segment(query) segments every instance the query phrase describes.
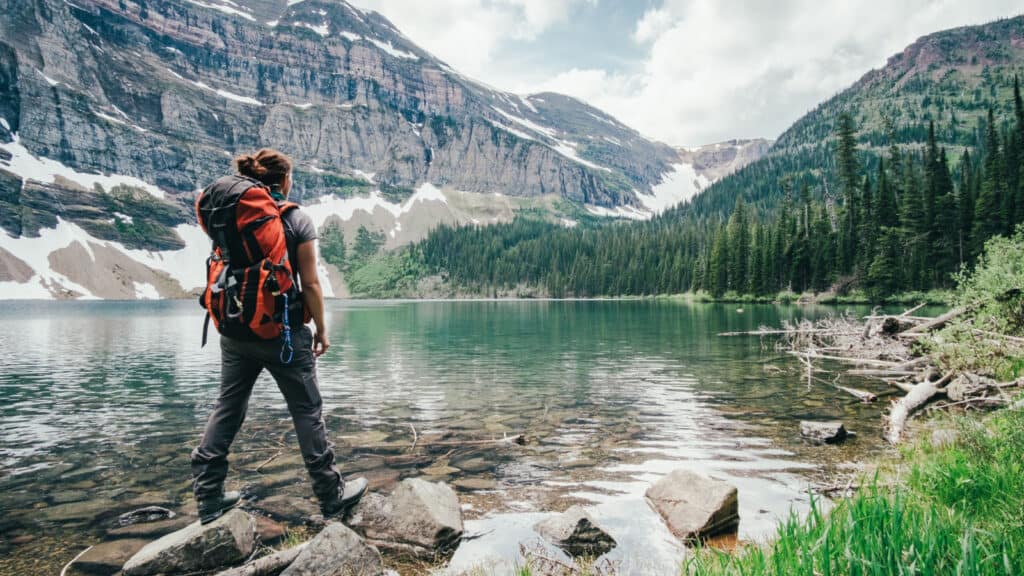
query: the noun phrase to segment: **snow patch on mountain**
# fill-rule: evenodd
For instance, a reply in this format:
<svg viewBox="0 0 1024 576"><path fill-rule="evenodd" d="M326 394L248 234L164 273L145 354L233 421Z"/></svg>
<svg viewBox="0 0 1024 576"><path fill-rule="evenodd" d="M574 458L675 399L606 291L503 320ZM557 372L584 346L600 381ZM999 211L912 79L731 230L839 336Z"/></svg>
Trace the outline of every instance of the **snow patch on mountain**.
<svg viewBox="0 0 1024 576"><path fill-rule="evenodd" d="M211 3L198 0L185 0L190 3L202 7L219 11L226 14L235 15L240 16L250 21L255 21L255 18L251 14L239 9L238 5L229 0L225 0L221 3Z"/></svg>
<svg viewBox="0 0 1024 576"><path fill-rule="evenodd" d="M413 195L403 203L393 203L384 198L378 189L365 196L342 198L333 195L320 198L316 203L303 206L303 210L310 215L315 225L319 229L330 216L337 216L343 220L350 220L357 211L361 211L371 215L379 209L384 211L396 218L413 210L416 204L422 202L438 202L447 205L447 199L440 189L429 183L424 183L417 188Z"/></svg>
<svg viewBox="0 0 1024 576"><path fill-rule="evenodd" d="M497 107L492 106L492 109L507 119L528 129L538 134L546 136L553 139L557 138L557 133L554 129L540 125L527 119L507 112Z"/></svg>
<svg viewBox="0 0 1024 576"><path fill-rule="evenodd" d="M315 32L322 37L327 37L329 34L329 25L325 20L322 24L316 25L304 22L298 22L297 25L307 28Z"/></svg>
<svg viewBox="0 0 1024 576"><path fill-rule="evenodd" d="M7 282L0 283L4 299L54 299L54 292L62 289L71 290L80 294L83 299L97 299L90 290L76 283L51 267L49 256L53 252L67 247L77 242L84 248L91 258L95 258L88 242L93 238L78 226L58 218L58 222L55 228L41 229L37 238L20 237L14 238L4 233L0 233L0 248L9 252L24 262L34 271L34 275L25 283Z"/></svg>
<svg viewBox="0 0 1024 576"><path fill-rule="evenodd" d="M558 140L556 145L551 147L560 154L576 162L589 167L608 172L612 172L609 168L596 164L580 157L576 151L576 143Z"/></svg>
<svg viewBox="0 0 1024 576"><path fill-rule="evenodd" d="M240 95L224 90L214 88L200 81L189 81L194 85L202 89L215 93L225 99L256 106L263 106L265 104L253 98Z"/></svg>
<svg viewBox="0 0 1024 576"><path fill-rule="evenodd" d="M143 300L156 300L160 299L159 291L151 284L143 282L133 281L136 299Z"/></svg>
<svg viewBox="0 0 1024 576"><path fill-rule="evenodd" d="M138 178L120 175L99 175L80 172L58 161L32 155L19 141L16 134L11 143L0 144L0 148L11 154L12 158L8 162L0 161L0 166L25 179L30 179L49 184L54 183L57 175L91 190L97 183L107 191L118 185L125 185L141 189L153 196L159 198L164 198L164 193L161 189Z"/></svg>
<svg viewBox="0 0 1024 576"><path fill-rule="evenodd" d="M404 59L419 60L419 57L411 52L403 51L395 47L390 41L384 42L374 38L367 38L365 39L372 43L380 49L395 57Z"/></svg>
<svg viewBox="0 0 1024 576"><path fill-rule="evenodd" d="M601 206L587 205L586 208L588 212L596 216L607 217L631 219L632 220L649 220L653 215L652 213L644 210L640 210L630 206L617 206L614 208L609 208Z"/></svg>
<svg viewBox="0 0 1024 576"><path fill-rule="evenodd" d="M697 195L711 183L706 177L697 173L691 164L681 163L672 165L672 171L664 174L661 183L652 187L652 195L637 193L637 197L646 208L656 214L660 213L680 203L687 202Z"/></svg>

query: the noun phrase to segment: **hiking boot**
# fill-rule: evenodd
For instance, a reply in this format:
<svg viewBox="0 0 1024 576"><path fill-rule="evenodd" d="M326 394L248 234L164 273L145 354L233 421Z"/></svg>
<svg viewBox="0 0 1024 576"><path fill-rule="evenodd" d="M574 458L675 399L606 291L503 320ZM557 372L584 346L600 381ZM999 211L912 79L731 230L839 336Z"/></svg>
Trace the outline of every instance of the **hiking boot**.
<svg viewBox="0 0 1024 576"><path fill-rule="evenodd" d="M224 493L219 496L198 501L197 506L201 524L205 525L215 520L239 503L241 496L239 492L234 491Z"/></svg>
<svg viewBox="0 0 1024 576"><path fill-rule="evenodd" d="M321 503L321 511L324 518L336 515L343 517L346 514L356 505L365 493L368 486L368 481L364 478L360 477L347 481L343 481L339 487L336 495L333 499L325 501Z"/></svg>

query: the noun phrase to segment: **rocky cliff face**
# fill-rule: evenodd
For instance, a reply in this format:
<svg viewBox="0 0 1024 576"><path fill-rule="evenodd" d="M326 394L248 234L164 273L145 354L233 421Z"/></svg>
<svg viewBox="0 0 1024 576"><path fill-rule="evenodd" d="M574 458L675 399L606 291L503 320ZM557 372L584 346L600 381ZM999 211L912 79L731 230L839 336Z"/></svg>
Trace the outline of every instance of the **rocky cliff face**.
<svg viewBox="0 0 1024 576"><path fill-rule="evenodd" d="M376 174L376 183L409 191L423 181L470 192L496 192L518 196L556 194L576 202L607 206L637 203L633 190L645 191L658 182L674 157L671 148L650 142L600 112L563 96L546 95L524 98L491 90L464 78L404 38L385 18L338 1L308 0L287 6L283 1L216 2L121 0L4 0L0 22L0 90L5 90L3 116L29 151L80 169L135 176L172 192L189 193L225 170L227 154L267 145L287 150L299 164L299 197L316 197L331 191L330 180L317 175L351 176L358 171Z"/></svg>
<svg viewBox="0 0 1024 576"><path fill-rule="evenodd" d="M646 139L608 115L574 99L553 93L519 96L498 91L464 77L408 40L384 17L335 0L0 0L0 228L0 284L6 297L92 296L99 297L177 296L199 287L207 243L194 223L191 205L195 191L227 171L233 155L269 145L287 151L296 162L293 196L315 215L316 223L339 222L350 240L360 224L383 234L389 248L419 239L438 223L485 223L510 219L517 210L585 206L600 215L645 217L701 190L702 183L672 148Z"/></svg>

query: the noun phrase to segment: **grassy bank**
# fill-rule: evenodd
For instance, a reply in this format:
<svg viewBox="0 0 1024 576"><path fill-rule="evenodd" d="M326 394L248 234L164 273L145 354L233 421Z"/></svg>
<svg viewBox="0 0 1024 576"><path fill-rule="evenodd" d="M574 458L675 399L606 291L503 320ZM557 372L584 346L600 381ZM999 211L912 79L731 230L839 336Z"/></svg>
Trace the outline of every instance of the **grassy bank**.
<svg viewBox="0 0 1024 576"><path fill-rule="evenodd" d="M701 550L684 566L684 573L703 575L852 575L919 574L1007 575L1024 573L1024 419L1024 409L1003 409L982 420L961 417L950 422L957 435L955 441L934 448L926 439L903 451L903 460L893 470L873 480L873 485L840 504L826 516L817 509L805 518L794 516L781 524L774 540L765 546L752 546L733 554ZM885 488L895 481L896 488Z"/></svg>
<svg viewBox="0 0 1024 576"><path fill-rule="evenodd" d="M946 419L955 439L935 446L927 435L902 451L899 460L850 499L841 502L827 515L816 508L807 518L794 516L780 524L776 537L763 546L750 546L732 555L703 549L684 566L684 573L706 575L852 575L917 574L1003 575L1024 574L1024 403L1008 397L1009 386L997 401L1008 408L981 417L977 411ZM997 237L989 241L975 270L960 275L953 306L962 313L936 336L918 341L919 351L930 355L943 374L971 374L1016 384L1024 369L1024 226L1012 238Z"/></svg>

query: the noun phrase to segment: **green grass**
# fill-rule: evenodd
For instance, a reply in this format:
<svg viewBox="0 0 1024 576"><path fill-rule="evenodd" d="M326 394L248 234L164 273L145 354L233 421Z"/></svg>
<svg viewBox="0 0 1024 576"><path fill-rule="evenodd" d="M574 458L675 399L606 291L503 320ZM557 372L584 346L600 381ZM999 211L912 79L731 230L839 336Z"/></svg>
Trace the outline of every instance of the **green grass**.
<svg viewBox="0 0 1024 576"><path fill-rule="evenodd" d="M732 554L700 549L683 567L683 574L708 575L916 575L948 574L969 575L1010 575L1024 572L1024 410L1000 411L983 422L964 418L955 421L959 432L957 442L936 449L923 442L905 452L909 473L904 472L897 488L867 488L824 515L816 503L807 517L792 516L780 525L775 538L766 546L752 546Z"/></svg>

